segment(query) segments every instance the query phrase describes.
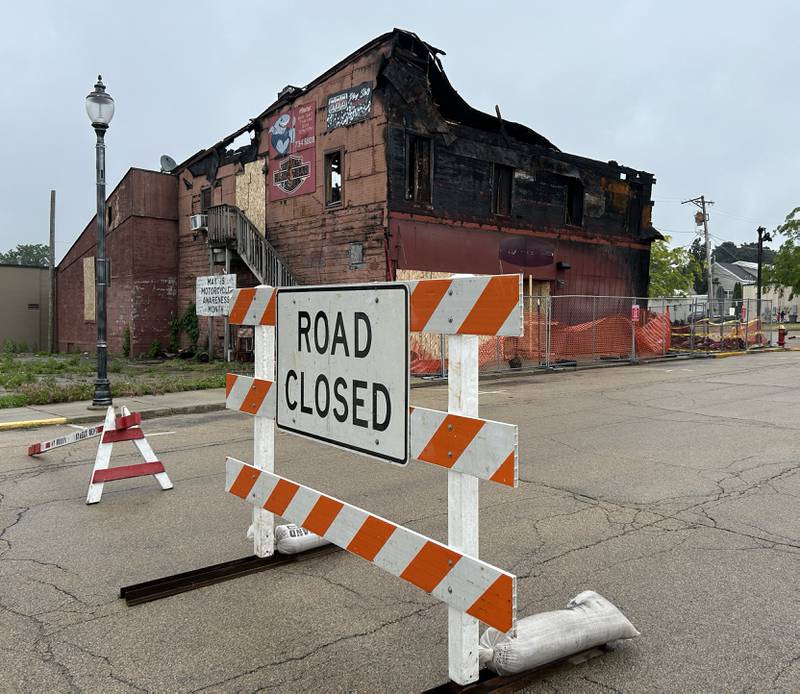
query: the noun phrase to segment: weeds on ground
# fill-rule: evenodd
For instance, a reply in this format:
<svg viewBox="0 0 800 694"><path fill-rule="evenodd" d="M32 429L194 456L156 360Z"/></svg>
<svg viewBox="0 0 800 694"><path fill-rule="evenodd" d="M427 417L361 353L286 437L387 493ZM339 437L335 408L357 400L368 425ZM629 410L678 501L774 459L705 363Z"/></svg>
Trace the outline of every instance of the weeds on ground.
<svg viewBox="0 0 800 694"><path fill-rule="evenodd" d="M0 395L0 409L12 407L90 400L94 391L94 383L88 382L59 383L52 377L46 377L38 381L21 384L13 394ZM129 397L145 395L157 395L175 392L220 388L225 387L225 374L214 374L197 378L163 377L155 380L139 381L124 380L111 383L112 397Z"/></svg>
<svg viewBox="0 0 800 694"><path fill-rule="evenodd" d="M21 357L8 349L0 351L0 388L14 392L0 393L0 409L14 407L86 400L91 399L94 388L92 377L96 369L96 363L93 355L77 354L40 357ZM252 373L252 364L235 364L220 362L202 363L192 360L172 360L160 363L143 363L117 356L109 359L108 372L116 375L111 379L112 395L126 397L225 387L225 372Z"/></svg>

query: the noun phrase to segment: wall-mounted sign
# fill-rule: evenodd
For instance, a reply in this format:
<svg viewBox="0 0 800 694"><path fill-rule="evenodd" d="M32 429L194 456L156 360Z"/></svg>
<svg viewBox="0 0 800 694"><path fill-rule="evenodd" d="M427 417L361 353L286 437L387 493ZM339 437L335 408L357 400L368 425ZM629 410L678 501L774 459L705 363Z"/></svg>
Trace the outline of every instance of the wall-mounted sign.
<svg viewBox="0 0 800 694"><path fill-rule="evenodd" d="M231 294L236 287L236 274L221 274L209 276L197 276L196 281L196 315L201 316L226 316L228 312L228 306Z"/></svg>
<svg viewBox="0 0 800 694"><path fill-rule="evenodd" d="M365 119L371 115L372 99L372 82L365 82L346 90L329 96L327 102L327 114L326 125L328 131L336 128L346 126Z"/></svg>
<svg viewBox="0 0 800 694"><path fill-rule="evenodd" d="M272 201L313 192L315 188L315 178L314 174L315 154L316 106L314 101L294 106L274 117L268 130L270 163L269 170L269 199Z"/></svg>

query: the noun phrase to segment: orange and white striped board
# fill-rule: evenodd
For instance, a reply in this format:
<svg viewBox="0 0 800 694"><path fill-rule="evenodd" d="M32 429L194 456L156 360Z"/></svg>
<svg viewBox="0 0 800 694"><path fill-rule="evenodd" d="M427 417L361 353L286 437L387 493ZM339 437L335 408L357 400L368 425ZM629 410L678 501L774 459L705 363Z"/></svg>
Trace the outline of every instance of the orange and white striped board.
<svg viewBox="0 0 800 694"><path fill-rule="evenodd" d="M269 418L274 420L276 415L276 402L274 382L269 380L255 378L228 373L226 377L226 408L243 412L247 414Z"/></svg>
<svg viewBox="0 0 800 694"><path fill-rule="evenodd" d="M427 279L406 281L410 295L410 331L415 332L480 335L522 336L523 330L522 276L517 274L507 275L460 277L448 279ZM268 286L234 289L229 306L229 323L234 324L272 326L276 324L276 289Z"/></svg>
<svg viewBox="0 0 800 694"><path fill-rule="evenodd" d="M229 324L247 325L276 326L276 297L277 289L264 285L258 287L234 289L230 299L228 320Z"/></svg>
<svg viewBox="0 0 800 694"><path fill-rule="evenodd" d="M503 632L511 631L516 625L516 576L366 511L270 472L265 471L230 457L226 460L226 491L270 512L274 513L405 580L449 605Z"/></svg>
<svg viewBox="0 0 800 694"><path fill-rule="evenodd" d="M405 282L410 291L410 331L415 332L424 332L446 334L475 335L522 336L523 332L522 276L518 274L508 275L460 277L449 279L430 279Z"/></svg>
<svg viewBox="0 0 800 694"><path fill-rule="evenodd" d="M410 407L411 457L419 461L435 465L515 488L518 482L518 426L510 424L470 417L419 407ZM276 411L274 382L230 373L226 375L226 408L274 420Z"/></svg>
<svg viewBox="0 0 800 694"><path fill-rule="evenodd" d="M518 483L518 426L510 424L453 414L420 407L411 407L411 456L417 460L515 488Z"/></svg>

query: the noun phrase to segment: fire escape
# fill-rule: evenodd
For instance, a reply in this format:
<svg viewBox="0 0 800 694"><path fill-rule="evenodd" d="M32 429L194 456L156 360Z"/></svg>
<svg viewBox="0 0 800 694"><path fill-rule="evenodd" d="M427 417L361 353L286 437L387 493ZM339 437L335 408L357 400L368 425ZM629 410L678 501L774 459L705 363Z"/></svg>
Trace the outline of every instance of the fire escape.
<svg viewBox="0 0 800 694"><path fill-rule="evenodd" d="M207 208L207 241L210 248L225 248L235 251L256 278L259 283L275 287L298 285L297 281L285 262L258 229L238 207L224 204Z"/></svg>

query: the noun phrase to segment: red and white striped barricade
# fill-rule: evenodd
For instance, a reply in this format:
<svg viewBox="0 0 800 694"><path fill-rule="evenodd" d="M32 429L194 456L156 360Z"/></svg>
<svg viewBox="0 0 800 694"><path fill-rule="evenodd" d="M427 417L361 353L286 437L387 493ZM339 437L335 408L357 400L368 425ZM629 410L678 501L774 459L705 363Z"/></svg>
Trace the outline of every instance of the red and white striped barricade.
<svg viewBox="0 0 800 694"><path fill-rule="evenodd" d="M91 476L86 501L87 505L100 502L105 482L150 475L154 476L162 490L172 489L173 485L166 472L162 462L157 457L149 444L141 427L141 414L131 413L127 407L121 407L121 417L116 417L114 407L108 407L101 438ZM132 441L143 458L145 462L110 468L113 444L121 441Z"/></svg>
<svg viewBox="0 0 800 694"><path fill-rule="evenodd" d="M75 432L46 441L32 444L28 449L28 456L32 456L48 452L63 446L100 436L104 428L104 424L98 424Z"/></svg>
<svg viewBox="0 0 800 694"><path fill-rule="evenodd" d="M267 556L274 552L273 517L275 513L408 581L449 605L448 630L450 679L462 686L478 680L478 619L504 632L514 631L516 620L516 577L478 559L478 478L513 488L518 484L518 427L478 418L478 335L519 336L523 334L522 283L520 274L482 277L471 276L404 282L408 292L408 330L449 335L448 413L419 407L408 407L409 457L448 470L448 545L444 545L366 511L274 474L274 424L280 408L275 380L275 326L282 309L281 297L300 290L260 287L234 290L229 307L229 323L255 326L255 377L228 375L226 407L254 416L254 466L229 458L227 464L226 490L254 504L254 538L256 555ZM334 288L302 287L300 291L330 291Z"/></svg>

